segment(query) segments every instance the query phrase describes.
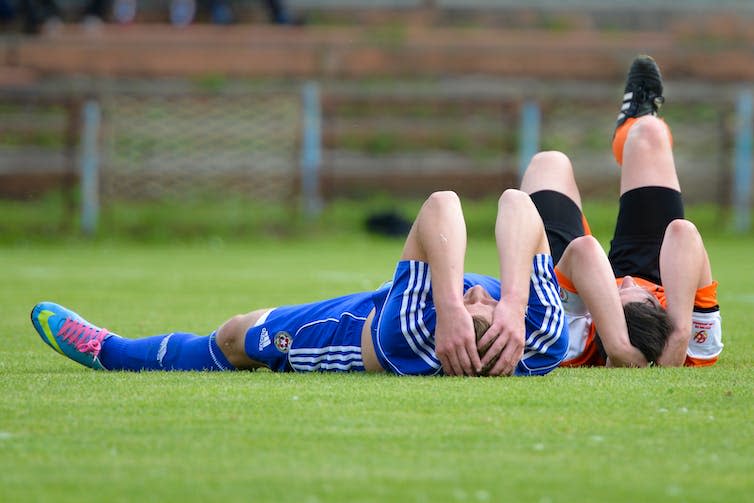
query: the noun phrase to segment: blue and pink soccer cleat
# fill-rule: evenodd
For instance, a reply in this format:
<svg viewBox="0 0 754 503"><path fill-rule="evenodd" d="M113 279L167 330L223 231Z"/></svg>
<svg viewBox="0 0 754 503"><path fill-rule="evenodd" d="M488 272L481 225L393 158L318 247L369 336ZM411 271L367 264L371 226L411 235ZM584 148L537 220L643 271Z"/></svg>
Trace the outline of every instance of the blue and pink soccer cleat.
<svg viewBox="0 0 754 503"><path fill-rule="evenodd" d="M33 307L31 314L31 321L44 342L58 352L85 366L99 370L106 370L98 358L102 343L111 334L108 330L97 327L85 320L77 314L61 306L51 302L42 302Z"/></svg>

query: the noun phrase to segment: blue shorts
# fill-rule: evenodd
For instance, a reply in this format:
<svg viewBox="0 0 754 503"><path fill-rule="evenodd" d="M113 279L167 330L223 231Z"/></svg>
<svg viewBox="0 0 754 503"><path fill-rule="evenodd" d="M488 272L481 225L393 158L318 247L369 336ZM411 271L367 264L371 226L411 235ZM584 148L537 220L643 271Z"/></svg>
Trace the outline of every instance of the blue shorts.
<svg viewBox="0 0 754 503"><path fill-rule="evenodd" d="M245 351L250 358L278 372L291 371L364 371L361 350L361 332L369 313L375 307L372 300L373 292L364 292L307 304L277 307L261 317L254 326L246 332Z"/></svg>
<svg viewBox="0 0 754 503"><path fill-rule="evenodd" d="M383 368L396 374L421 375L434 375L442 372L441 364L435 353L434 333L436 321L436 315L431 288L431 276L428 264L418 261L408 260L399 262L391 286L374 294L377 311L372 327L372 336L376 355ZM556 368L566 355L568 344L568 329L559 293L559 287L553 269L552 257L541 254L534 257L528 304L525 315L526 336L524 354L515 371L515 375L544 375ZM464 277L464 291L477 284L483 286L492 297L500 300L500 283L492 277L466 273Z"/></svg>

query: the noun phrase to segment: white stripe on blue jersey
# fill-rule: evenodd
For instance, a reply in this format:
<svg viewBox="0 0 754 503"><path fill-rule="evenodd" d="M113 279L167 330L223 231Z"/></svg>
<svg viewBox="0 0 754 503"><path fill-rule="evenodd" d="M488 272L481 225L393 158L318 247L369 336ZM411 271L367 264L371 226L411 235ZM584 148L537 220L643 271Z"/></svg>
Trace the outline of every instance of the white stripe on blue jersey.
<svg viewBox="0 0 754 503"><path fill-rule="evenodd" d="M360 346L326 346L328 347L304 348L299 348L291 349L288 358L292 368L297 371L312 371L336 369L337 370L363 370L363 364Z"/></svg>
<svg viewBox="0 0 754 503"><path fill-rule="evenodd" d="M401 331L406 341L413 352L432 368L439 369L441 364L435 355L433 345L429 342L432 335L426 327L423 318L426 301L431 285L431 276L428 263L411 260L410 265L410 275L408 288L404 291L400 314Z"/></svg>
<svg viewBox="0 0 754 503"><path fill-rule="evenodd" d="M527 339L526 344L530 351L539 352L546 350L557 337L559 333L557 330L561 323L560 318L553 305L557 306L549 272L547 268L547 264L542 262L544 255L539 255L535 256L534 269L531 276L531 283L541 305L545 306L545 315L538 329L532 332Z"/></svg>
<svg viewBox="0 0 754 503"><path fill-rule="evenodd" d="M565 317L556 283L552 275L549 267L550 261L550 257L545 255L539 255L538 258L541 263L541 270L544 278L540 285L544 286L548 308L551 312L553 325L548 328L550 335L549 340L545 340L541 341L541 351L544 352L560 337L561 331L565 322Z"/></svg>
<svg viewBox="0 0 754 503"><path fill-rule="evenodd" d="M524 360L538 354L546 353L550 346L560 338L565 319L564 311L558 308L560 299L548 267L549 261L549 256L540 254L535 257L534 270L531 277L532 285L541 304L545 306L545 315L539 328L531 333L526 341L527 350L522 359L523 365L529 369Z"/></svg>

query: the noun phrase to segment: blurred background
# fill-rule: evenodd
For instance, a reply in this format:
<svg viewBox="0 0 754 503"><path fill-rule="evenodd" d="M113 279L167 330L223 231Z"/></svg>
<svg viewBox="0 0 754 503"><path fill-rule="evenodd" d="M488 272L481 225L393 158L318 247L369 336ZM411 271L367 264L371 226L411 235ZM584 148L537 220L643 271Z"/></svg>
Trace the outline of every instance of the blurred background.
<svg viewBox="0 0 754 503"><path fill-rule="evenodd" d="M581 188L589 201L613 200L617 191L617 169L610 153L610 140L628 66L636 54L647 53L657 58L666 80L664 116L674 131L676 160L687 203L706 207L714 226L747 233L751 225L752 95L754 83L754 3L746 0L643 1L528 0L0 0L0 242L123 235L140 239L186 239L210 235L227 240L256 234L285 235L368 225L382 233L401 235L416 203L434 189L452 189L471 201L488 201L516 183L526 162L538 149L559 149L571 156Z"/></svg>

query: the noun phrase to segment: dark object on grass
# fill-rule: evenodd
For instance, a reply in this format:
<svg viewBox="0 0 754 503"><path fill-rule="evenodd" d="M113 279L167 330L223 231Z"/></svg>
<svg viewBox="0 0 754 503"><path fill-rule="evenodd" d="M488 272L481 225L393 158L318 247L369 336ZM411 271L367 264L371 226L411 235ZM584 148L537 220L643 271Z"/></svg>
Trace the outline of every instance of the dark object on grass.
<svg viewBox="0 0 754 503"><path fill-rule="evenodd" d="M411 222L401 215L394 211L384 211L370 214L367 218L365 223L367 231L371 233L392 237L405 237L408 233L411 227Z"/></svg>

